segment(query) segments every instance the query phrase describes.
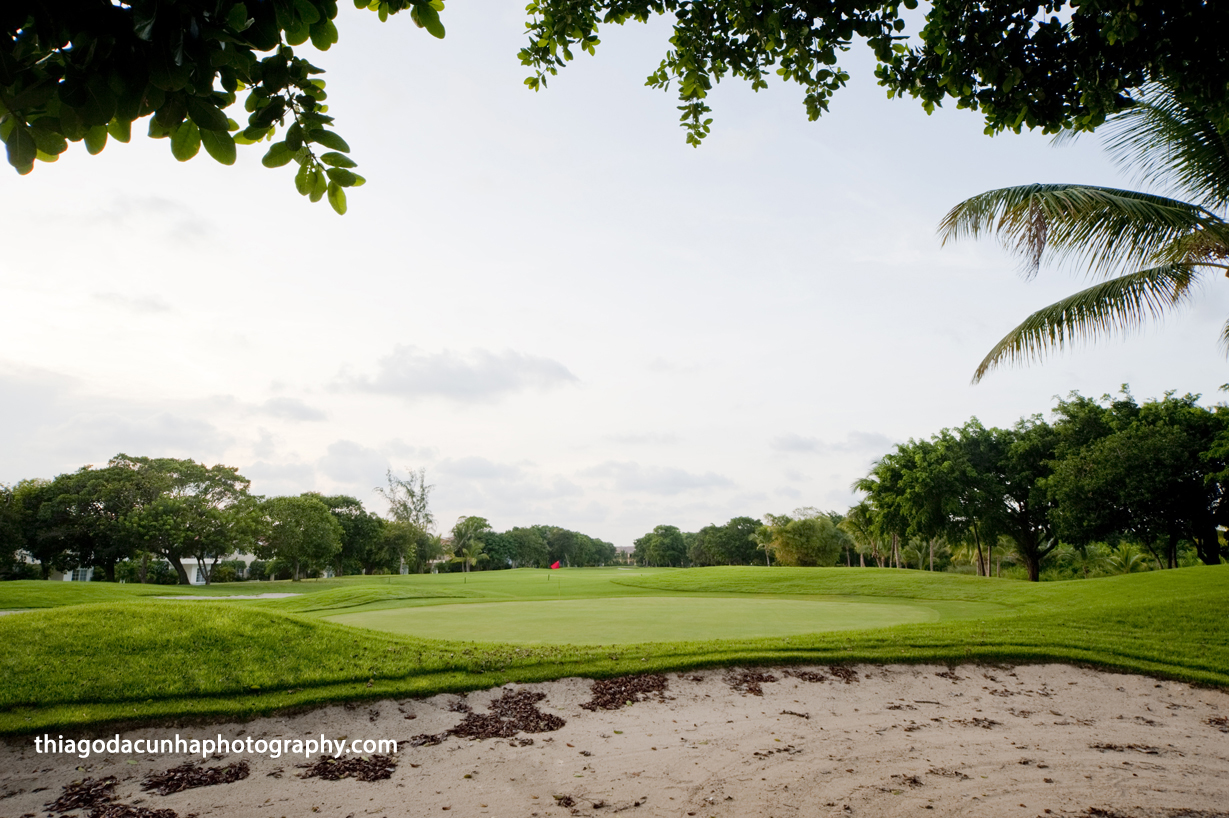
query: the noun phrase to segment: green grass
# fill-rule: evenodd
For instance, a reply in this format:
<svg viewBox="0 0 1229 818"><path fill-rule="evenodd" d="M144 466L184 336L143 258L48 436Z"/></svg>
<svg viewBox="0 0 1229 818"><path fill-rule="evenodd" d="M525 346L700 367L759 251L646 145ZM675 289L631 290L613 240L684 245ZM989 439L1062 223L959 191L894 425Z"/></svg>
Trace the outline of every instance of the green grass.
<svg viewBox="0 0 1229 818"><path fill-rule="evenodd" d="M1229 688L1229 566L1164 571L1095 580L1036 584L924 572L886 570L726 568L652 571L576 570L495 572L460 575L360 578L298 583L242 583L204 589L31 582L0 583L0 610L45 608L0 619L0 734L131 720L244 717L282 709L373 697L423 695L578 675L599 676L733 664L870 662L1076 662ZM694 635L721 633L729 638L624 644L626 633L643 640L646 630L635 624L612 628L610 644L511 644L520 635L536 633L535 616L559 610L554 619L579 620L578 611L610 615L620 608L671 610L703 621ZM758 604L762 610L830 611L823 624L881 624L908 611L927 611L931 621L855 630L831 630L763 636L738 632ZM428 632L450 641L345 626L337 621L437 617ZM182 591L195 595L300 591L303 596L277 600L177 601L148 598ZM725 607L728 626L711 618ZM500 640L472 641L481 633L498 635Z"/></svg>
<svg viewBox="0 0 1229 818"><path fill-rule="evenodd" d="M479 641L525 644L615 644L628 641L657 642L789 636L825 631L877 628L900 624L939 621L940 612L924 605L829 599L803 600L756 596L749 598L712 597L690 598L670 596L664 597L501 602L372 610L329 617L330 622L412 636L461 632Z"/></svg>

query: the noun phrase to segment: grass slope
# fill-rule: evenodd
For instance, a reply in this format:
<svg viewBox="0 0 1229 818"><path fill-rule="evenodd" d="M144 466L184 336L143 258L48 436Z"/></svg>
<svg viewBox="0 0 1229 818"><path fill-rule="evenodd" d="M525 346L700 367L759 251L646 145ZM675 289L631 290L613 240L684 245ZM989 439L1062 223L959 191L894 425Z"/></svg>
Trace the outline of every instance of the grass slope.
<svg viewBox="0 0 1229 818"><path fill-rule="evenodd" d="M140 587L66 583L0 583L0 608L58 606L0 618L0 734L129 720L250 716L283 708L373 697L423 695L578 675L602 676L730 664L872 662L1071 661L1229 688L1229 566L1146 573L1080 582L1033 584L922 572L885 570L724 568L650 572L572 571L547 592L540 572L483 572L462 580L451 576L398 578L384 583L362 578L295 585L305 596L287 599L184 602L149 599ZM340 612L403 606L548 599L631 597L707 598L743 594L749 597L925 599L952 605L989 602L1002 607L994 615L874 629L759 638L603 646L571 645L520 646L414 638L343 626L321 618ZM282 583L226 585L227 591L289 591Z"/></svg>

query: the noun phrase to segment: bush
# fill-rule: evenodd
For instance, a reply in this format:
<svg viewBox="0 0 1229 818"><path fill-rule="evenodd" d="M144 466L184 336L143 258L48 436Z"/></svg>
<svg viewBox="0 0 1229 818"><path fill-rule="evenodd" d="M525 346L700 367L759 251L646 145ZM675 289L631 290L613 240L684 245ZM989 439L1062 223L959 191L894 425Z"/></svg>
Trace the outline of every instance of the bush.
<svg viewBox="0 0 1229 818"><path fill-rule="evenodd" d="M266 567L266 574L269 579L278 580L285 580L293 578L293 564L286 560L275 558L268 563Z"/></svg>
<svg viewBox="0 0 1229 818"><path fill-rule="evenodd" d="M38 565L21 562L15 562L6 568L0 569L0 580L35 580L40 579L41 575L40 570Z"/></svg>
<svg viewBox="0 0 1229 818"><path fill-rule="evenodd" d="M237 572L233 565L225 564L219 564L212 569L211 580L212 583L225 583L237 581Z"/></svg>
<svg viewBox="0 0 1229 818"><path fill-rule="evenodd" d="M267 562L260 560L255 560L247 568L247 578L254 581L260 581L268 579L267 568Z"/></svg>

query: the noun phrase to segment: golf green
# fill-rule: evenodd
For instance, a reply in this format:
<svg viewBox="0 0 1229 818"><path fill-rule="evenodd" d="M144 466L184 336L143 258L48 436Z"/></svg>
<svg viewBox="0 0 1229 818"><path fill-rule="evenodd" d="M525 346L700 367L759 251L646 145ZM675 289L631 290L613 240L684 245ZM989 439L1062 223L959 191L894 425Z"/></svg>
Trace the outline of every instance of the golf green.
<svg viewBox="0 0 1229 818"><path fill-rule="evenodd" d="M783 636L939 621L942 612L919 601L914 603L731 597L618 597L598 599L450 604L425 607L382 609L330 616L326 619L341 624L413 636L484 642L522 643L609 644Z"/></svg>

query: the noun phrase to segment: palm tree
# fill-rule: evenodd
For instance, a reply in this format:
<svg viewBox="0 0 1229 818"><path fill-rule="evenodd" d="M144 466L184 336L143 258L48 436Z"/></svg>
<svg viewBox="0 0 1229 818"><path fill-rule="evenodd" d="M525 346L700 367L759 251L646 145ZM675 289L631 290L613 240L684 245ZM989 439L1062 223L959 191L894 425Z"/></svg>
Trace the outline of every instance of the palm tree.
<svg viewBox="0 0 1229 818"><path fill-rule="evenodd" d="M1135 544L1123 542L1110 552L1108 563L1111 570L1119 574L1126 574L1149 570L1147 558Z"/></svg>
<svg viewBox="0 0 1229 818"><path fill-rule="evenodd" d="M473 516L461 516L452 529L452 548L455 560L461 562L464 573L468 573L471 567L488 558L484 551L484 544L481 538L483 534L490 532L492 528L485 518Z"/></svg>
<svg viewBox="0 0 1229 818"><path fill-rule="evenodd" d="M1036 184L990 191L962 202L949 212L938 229L943 241L993 234L1022 259L1026 278L1035 275L1043 261L1068 262L1084 267L1097 283L1032 314L994 346L975 372L974 383L996 366L1038 358L1071 342L1135 330L1148 318L1157 318L1192 299L1196 285L1212 272L1229 271L1229 225L1221 215L1229 204L1229 135L1221 134L1205 114L1179 103L1170 87L1161 82L1150 87L1140 103L1113 118L1104 126L1109 132L1108 148L1120 165L1133 169L1142 182L1165 184L1182 192L1190 201L1141 192L1072 184ZM1229 325L1221 332L1221 344L1229 353Z"/></svg>

